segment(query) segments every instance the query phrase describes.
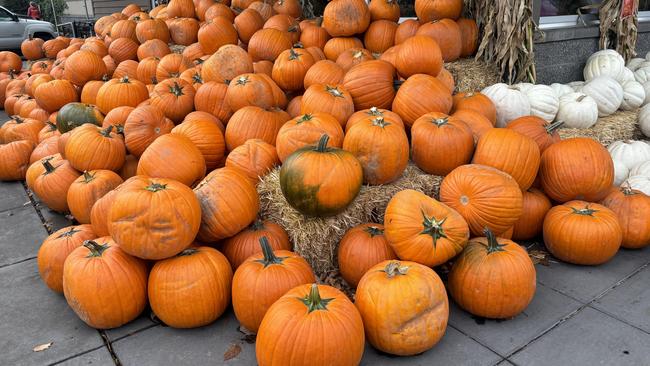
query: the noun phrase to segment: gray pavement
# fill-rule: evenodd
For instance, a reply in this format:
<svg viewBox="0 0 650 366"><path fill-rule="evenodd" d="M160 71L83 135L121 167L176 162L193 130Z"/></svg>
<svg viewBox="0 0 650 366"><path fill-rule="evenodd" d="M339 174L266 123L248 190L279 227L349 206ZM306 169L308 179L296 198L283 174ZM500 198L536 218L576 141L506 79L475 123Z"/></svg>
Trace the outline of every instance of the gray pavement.
<svg viewBox="0 0 650 366"><path fill-rule="evenodd" d="M611 262L597 267L585 267L566 264L551 259L548 264L537 264L538 285L536 295L526 311L513 319L502 321L487 320L473 317L452 303L448 330L440 343L431 350L413 357L395 357L381 353L367 345L362 364L367 365L612 365L650 365L650 247L639 251L621 250ZM48 234L71 223L67 218L40 206L37 201L29 197L22 182L0 182L0 315L0 365L205 365L210 364L255 365L255 340L238 330L238 324L231 310L210 326L189 330L176 330L158 323L147 309L138 319L118 329L99 331L89 328L69 309L63 296L50 291L39 279L35 257L40 243ZM51 347L36 353L33 348L52 342ZM0 112L0 123L7 117Z"/></svg>

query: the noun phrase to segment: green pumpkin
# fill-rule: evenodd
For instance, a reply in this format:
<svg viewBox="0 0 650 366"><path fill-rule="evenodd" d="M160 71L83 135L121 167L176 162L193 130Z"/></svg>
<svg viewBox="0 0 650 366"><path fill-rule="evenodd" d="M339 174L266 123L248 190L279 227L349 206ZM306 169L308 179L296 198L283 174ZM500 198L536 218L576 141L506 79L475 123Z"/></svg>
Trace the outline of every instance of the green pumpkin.
<svg viewBox="0 0 650 366"><path fill-rule="evenodd" d="M304 215L322 217L335 215L343 211L354 199L359 193L363 180L363 170L361 164L353 154L342 149L326 146L330 136L323 135L316 146L309 146L296 151L285 160L280 171L280 184L282 192L290 205Z"/></svg>
<svg viewBox="0 0 650 366"><path fill-rule="evenodd" d="M67 132L85 123L91 123L101 127L104 117L97 107L93 105L83 103L73 102L65 105L58 111L56 121L58 130L62 133Z"/></svg>

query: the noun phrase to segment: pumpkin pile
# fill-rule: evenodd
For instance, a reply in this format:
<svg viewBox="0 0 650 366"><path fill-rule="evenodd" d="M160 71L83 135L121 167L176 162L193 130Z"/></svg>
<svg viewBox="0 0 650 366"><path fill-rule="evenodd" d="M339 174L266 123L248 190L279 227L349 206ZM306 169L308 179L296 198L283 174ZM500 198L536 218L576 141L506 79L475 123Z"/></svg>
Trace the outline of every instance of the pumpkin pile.
<svg viewBox="0 0 650 366"><path fill-rule="evenodd" d="M32 65L23 72L21 59L12 52L0 52L0 98L11 119L0 128L0 180L22 180L52 210L72 213L78 224L55 232L43 242L38 254L38 268L45 285L62 294L80 318L94 328L116 328L136 318L148 303L157 317L172 328L200 327L216 320L231 303L239 323L258 334L256 349L259 364L358 364L362 357L365 338L377 349L396 355L414 355L430 349L444 336L449 312L447 289L432 267L454 260L447 287L452 298L466 311L489 318L512 318L525 309L535 294L535 269L525 250L512 240L527 240L542 234L547 247L558 259L591 266L611 259L621 245L638 248L650 244L650 237L635 230L649 213L648 196L629 187L613 188L614 165L606 149L590 139L560 139L551 123L537 116L505 114L482 92L454 93L454 80L443 64L476 51L478 30L473 20L461 18L462 0L416 0L417 18L398 24L399 6L392 0L332 0L321 18L300 20L301 10L298 0L258 1L173 0L146 13L135 4L95 22L96 37L85 39L26 40L21 49ZM258 216L260 203L255 184L274 167L281 165L279 184L288 203L306 216L324 217L342 213L364 185L386 185L400 178L410 160L425 173L443 176L439 200L409 189L397 193L386 206L384 223L369 223L350 229L337 248L341 275L357 291L354 305L339 289L318 284L310 263L294 252L285 228ZM171 51L170 44L186 46L180 54Z"/></svg>

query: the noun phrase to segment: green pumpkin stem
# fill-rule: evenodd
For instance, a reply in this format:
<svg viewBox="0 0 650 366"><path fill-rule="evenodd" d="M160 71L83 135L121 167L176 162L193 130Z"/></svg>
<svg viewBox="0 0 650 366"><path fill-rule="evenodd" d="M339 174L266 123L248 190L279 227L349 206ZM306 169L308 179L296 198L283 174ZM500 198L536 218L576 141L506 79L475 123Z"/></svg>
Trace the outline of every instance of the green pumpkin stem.
<svg viewBox="0 0 650 366"><path fill-rule="evenodd" d="M309 294L303 298L299 298L308 308L308 312L310 313L317 310L327 310L327 306L330 302L334 300L333 298L321 298L318 288L318 285L314 283L311 287Z"/></svg>
<svg viewBox="0 0 650 366"><path fill-rule="evenodd" d="M92 181L95 177L94 174L90 174L86 169L83 173L84 181L84 183L88 183Z"/></svg>
<svg viewBox="0 0 650 366"><path fill-rule="evenodd" d="M572 213L580 215L589 216L593 216L593 213L597 212L597 210L591 209L588 204L584 207L586 208L578 209L571 207L571 208L573 212Z"/></svg>
<svg viewBox="0 0 650 366"><path fill-rule="evenodd" d="M111 137L110 135L114 127L113 125L109 125L106 129L100 130L100 134L105 137L109 138Z"/></svg>
<svg viewBox="0 0 650 366"><path fill-rule="evenodd" d="M72 236L78 232L80 232L80 230L77 230L75 226L71 226L68 230L59 235L57 238L71 237Z"/></svg>
<svg viewBox="0 0 650 366"><path fill-rule="evenodd" d="M199 252L196 248L187 248L179 253L178 255L177 253L177 257L186 256L190 256L195 254Z"/></svg>
<svg viewBox="0 0 650 366"><path fill-rule="evenodd" d="M327 134L323 134L320 138L316 149L317 152L325 152L327 148L327 145L329 140L329 136Z"/></svg>
<svg viewBox="0 0 650 366"><path fill-rule="evenodd" d="M263 259L255 261L263 264L265 268L273 264L281 264L285 258L275 256L273 249L270 244L266 236L262 236L259 240L263 255Z"/></svg>
<svg viewBox="0 0 650 366"><path fill-rule="evenodd" d="M302 54L297 53L294 48L291 48L290 51L289 60L298 60L301 55Z"/></svg>
<svg viewBox="0 0 650 366"><path fill-rule="evenodd" d="M372 237L379 236L384 234L384 229L380 228L376 226L369 226L364 230Z"/></svg>
<svg viewBox="0 0 650 366"><path fill-rule="evenodd" d="M96 242L92 240L86 240L82 245L90 251L87 257L101 257L104 251L109 248L109 244L99 244Z"/></svg>
<svg viewBox="0 0 650 366"><path fill-rule="evenodd" d="M157 192L166 189L166 184L162 184L154 182L151 182L151 184L145 188L147 190L153 192Z"/></svg>
<svg viewBox="0 0 650 366"><path fill-rule="evenodd" d="M296 123L298 124L311 120L313 117L313 115L309 113L303 115L297 119L296 118Z"/></svg>
<svg viewBox="0 0 650 366"><path fill-rule="evenodd" d="M255 231L259 231L264 229L265 227L263 220L261 218L257 218L250 226L251 230Z"/></svg>
<svg viewBox="0 0 650 366"><path fill-rule="evenodd" d="M545 128L548 134L551 134L556 130L563 126L565 122L563 121L558 121L553 123L552 123Z"/></svg>
<svg viewBox="0 0 650 366"><path fill-rule="evenodd" d="M402 266L400 262L398 261L390 261L385 267L382 271L386 273L389 278L396 277L394 276L401 275L406 275L408 271L409 267L407 266Z"/></svg>
<svg viewBox="0 0 650 366"><path fill-rule="evenodd" d="M177 97L184 95L183 91L183 87L180 86L177 81L174 81L174 82L173 86L170 86L170 93L176 96Z"/></svg>
<svg viewBox="0 0 650 366"><path fill-rule="evenodd" d="M434 217L428 217L423 210L421 212L423 219L422 224L424 228L420 234L430 235L433 240L434 250L436 246L438 239L447 238L443 226L447 218L445 218L438 220Z"/></svg>
<svg viewBox="0 0 650 366"><path fill-rule="evenodd" d="M494 234L490 229L486 227L483 231L486 237L488 242L487 253L490 254L496 252L504 251L504 249L501 249L506 245L499 244L498 240Z"/></svg>
<svg viewBox="0 0 650 366"><path fill-rule="evenodd" d="M43 159L42 164L45 169L45 174L49 174L54 172L56 169L51 163L49 160L44 160Z"/></svg>

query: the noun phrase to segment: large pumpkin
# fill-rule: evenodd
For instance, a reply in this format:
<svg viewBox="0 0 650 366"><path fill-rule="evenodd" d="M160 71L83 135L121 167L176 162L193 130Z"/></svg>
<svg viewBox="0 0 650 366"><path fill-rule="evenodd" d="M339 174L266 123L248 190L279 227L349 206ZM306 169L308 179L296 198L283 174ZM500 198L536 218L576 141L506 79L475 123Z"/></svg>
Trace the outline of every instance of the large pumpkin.
<svg viewBox="0 0 650 366"><path fill-rule="evenodd" d="M407 78L416 74L428 74L433 76L437 76L443 68L443 60L441 50L437 42L430 37L423 35L419 35L408 38L400 45L396 56L395 65L397 70L402 77Z"/></svg>
<svg viewBox="0 0 650 366"><path fill-rule="evenodd" d="M533 298L536 288L536 273L535 268L526 250L511 240L496 237L490 230L486 228L485 233L486 237L481 237L470 240L460 256L455 260L449 276L448 285L451 296L460 307L477 316L494 319L509 319L524 311Z"/></svg>
<svg viewBox="0 0 650 366"><path fill-rule="evenodd" d="M265 314L272 304L288 291L300 285L313 283L315 278L310 266L300 255L287 250L273 250L266 237L260 237L259 242L261 252L251 256L242 263L236 271L233 279L232 298L234 312L241 325L253 332L257 332Z"/></svg>
<svg viewBox="0 0 650 366"><path fill-rule="evenodd" d="M275 144L280 161L284 162L291 154L298 150L307 146L315 145L324 133L330 136L327 147L341 147L343 143L344 133L339 122L329 113L320 113L307 114L301 115L283 124L278 132Z"/></svg>
<svg viewBox="0 0 650 366"><path fill-rule="evenodd" d="M124 251L140 258L157 260L167 258L177 254L190 245L194 239L199 229L201 210L199 203L191 190L186 186L170 179L154 178L139 175L129 179L120 188L114 199L110 210L108 224L109 233Z"/></svg>
<svg viewBox="0 0 650 366"><path fill-rule="evenodd" d="M67 132L83 124L88 123L100 126L102 124L104 117L97 107L88 104L80 103L68 103L59 110L56 115L56 123L57 127L61 133Z"/></svg>
<svg viewBox="0 0 650 366"><path fill-rule="evenodd" d="M320 139L317 146L310 146L297 150L285 160L280 171L280 185L284 196L290 205L307 216L329 216L334 215L342 211L352 202L359 192L363 178L363 172L362 167L358 160L349 152L336 148L327 147L329 136L325 134ZM330 179L334 175L337 179Z"/></svg>
<svg viewBox="0 0 650 366"><path fill-rule="evenodd" d="M83 244L84 240L90 240L96 238L96 234L93 231L91 225L79 225L73 226L65 227L56 231L43 241L39 249L37 257L38 270L41 278L46 285L52 290L59 293L63 293L63 269L65 260L72 251Z"/></svg>
<svg viewBox="0 0 650 366"><path fill-rule="evenodd" d="M173 122L165 117L164 113L158 108L150 105L146 105L135 108L128 116L124 124L125 145L130 153L137 157L141 156L149 145L150 145L159 137L165 134L170 133L174 126Z"/></svg>
<svg viewBox="0 0 650 366"><path fill-rule="evenodd" d="M142 102L149 98L149 94L146 88L145 84L136 79L131 79L126 76L120 79L113 79L105 83L98 91L96 99L97 105L101 111L105 114L109 112L113 109L122 106L127 106L136 107Z"/></svg>
<svg viewBox="0 0 650 366"><path fill-rule="evenodd" d="M464 217L468 224L472 234L476 236L480 235L486 227L499 235L510 229L523 213L523 202L522 193L516 181L509 175L491 167L474 164L459 166L443 179L440 189L440 200L454 209Z"/></svg>
<svg viewBox="0 0 650 366"><path fill-rule="evenodd" d="M80 173L73 168L67 160L50 161L48 160L42 160L35 163L43 165L43 172L35 178L31 187L34 192L46 206L55 211L64 213L68 211L67 196L68 189L75 180L79 177Z"/></svg>
<svg viewBox="0 0 650 366"><path fill-rule="evenodd" d="M190 139L180 134L166 134L161 136L151 143L141 156L138 163L137 174L158 178L173 179L186 185L192 187L204 177L206 172L206 168L205 161L201 152Z"/></svg>
<svg viewBox="0 0 650 366"><path fill-rule="evenodd" d="M354 227L348 230L339 243L337 254L339 270L344 280L352 287L356 288L363 275L372 267L377 264L386 260L396 259L397 257L388 242L384 234L384 227L382 224L366 223Z"/></svg>
<svg viewBox="0 0 650 366"><path fill-rule="evenodd" d="M598 265L609 261L617 253L622 241L622 231L616 213L604 206L579 200L574 200L552 208L547 214L544 220L543 229L544 242L547 248L555 257L570 263L584 265Z"/></svg>
<svg viewBox="0 0 650 366"><path fill-rule="evenodd" d="M430 112L438 112L447 114L451 110L452 104L452 98L449 89L439 80L434 76L422 74L417 74L410 77L399 87L392 104L392 111L400 115L406 126L410 128L418 117Z"/></svg>
<svg viewBox="0 0 650 366"><path fill-rule="evenodd" d="M350 36L364 33L370 24L371 14L365 1L361 0L336 0L328 3L325 8L323 14L323 21L322 25L332 37Z"/></svg>
<svg viewBox="0 0 650 366"><path fill-rule="evenodd" d="M606 196L614 181L614 173L613 162L608 152L600 143L588 138L571 138L556 143L547 148L542 155L540 167L541 183L544 192L552 199L559 202L565 202L575 199L582 199L590 201L599 201Z"/></svg>
<svg viewBox="0 0 650 366"><path fill-rule="evenodd" d="M71 252L65 262L63 270L63 289L66 300L75 313L89 326L100 329L117 328L135 319L144 309L147 303L147 268L145 262L126 254L109 236L89 241L84 241L83 245Z"/></svg>
<svg viewBox="0 0 650 366"><path fill-rule="evenodd" d="M123 182L122 178L114 172L109 170L94 170L90 171L86 171L76 180L71 185L67 194L67 202L71 213L79 223L88 224L91 222L90 218L93 205L102 197L115 188Z"/></svg>
<svg viewBox="0 0 650 366"><path fill-rule="evenodd" d="M552 206L550 201L543 192L535 188L531 188L526 191L523 191L523 212L524 212L518 221L515 222L513 229L512 238L516 240L529 240L534 238L542 232L542 227L545 216Z"/></svg>
<svg viewBox="0 0 650 366"><path fill-rule="evenodd" d="M462 52L462 38L461 29L455 21L451 19L439 19L421 25L416 32L416 36L427 36L432 38L439 45L442 56L445 62L452 62L458 59ZM408 41L403 44L405 45Z"/></svg>
<svg viewBox="0 0 650 366"><path fill-rule="evenodd" d="M71 135L65 145L65 156L73 167L80 171L103 169L116 171L120 169L124 163L126 151L122 136L113 131L112 125L105 129L91 124L85 124L73 130Z"/></svg>
<svg viewBox="0 0 650 366"><path fill-rule="evenodd" d="M230 295L232 279L232 271L228 262L224 256L214 248L204 246L188 248L173 257L156 262L149 275L148 284L148 296L151 307L156 316L167 325L176 328L194 328L209 324L221 316L230 303Z"/></svg>
<svg viewBox="0 0 650 366"><path fill-rule="evenodd" d="M632 189L628 186L625 186L611 191L601 203L616 214L622 230L622 241L621 246L630 249L636 249L643 248L650 245L650 222L647 217L650 217L650 197L640 191Z"/></svg>
<svg viewBox="0 0 650 366"><path fill-rule="evenodd" d="M358 311L342 291L326 285L306 284L291 289L276 301L267 311L259 328L256 341L256 353L257 361L260 366L300 364L306 362L314 366L337 365L357 365L361 360L365 344L363 321Z"/></svg>
<svg viewBox="0 0 650 366"><path fill-rule="evenodd" d="M352 153L361 163L364 173L364 183L373 185L386 184L394 181L400 178L408 163L409 157L409 149L408 140L403 126L384 120L382 116L372 119L368 119L361 121L347 131L343 143L343 149Z"/></svg>
<svg viewBox="0 0 650 366"><path fill-rule="evenodd" d="M91 80L101 80L104 75L107 74L107 68L101 56L91 51L81 49L83 50L76 51L65 60L65 67L64 71L65 79L70 80L74 85L82 86L87 82Z"/></svg>
<svg viewBox="0 0 650 366"><path fill-rule="evenodd" d="M245 175L236 169L226 167L215 170L206 176L195 188L194 192L200 204L201 212L201 223L199 233L199 240L207 242L215 242L235 235L254 221L259 209L259 199L255 187Z"/></svg>
<svg viewBox="0 0 650 366"><path fill-rule="evenodd" d="M400 259L414 261L429 266L434 266L444 263L461 252L469 237L469 228L463 217L454 210L446 205L417 191L408 189L397 193L388 203L384 218L385 235L392 248Z"/></svg>
<svg viewBox="0 0 650 366"><path fill-rule="evenodd" d="M474 152L474 141L471 129L459 118L436 112L432 112L419 117L413 124L411 131L411 158L418 167L427 173L435 175L444 176L461 165L469 163Z"/></svg>
<svg viewBox="0 0 650 366"><path fill-rule="evenodd" d="M416 355L431 348L440 341L445 333L449 316L449 303L443 282L432 269L414 262L390 260L382 262L370 268L361 280L357 288L355 303L362 317L369 343L382 352L401 356Z"/></svg>
<svg viewBox="0 0 650 366"><path fill-rule="evenodd" d="M261 252L260 242L261 238L265 238L272 249L277 250L284 250L289 251L293 249L285 230L279 225L271 221L264 221L257 219L249 226L235 235L223 241L222 249L235 271L246 259L255 254Z"/></svg>
<svg viewBox="0 0 650 366"><path fill-rule="evenodd" d="M280 163L275 146L267 143L259 139L250 139L243 144L232 150L228 155L225 161L225 166L237 169L246 175L250 180L256 184L260 178L264 176L271 170Z"/></svg>

